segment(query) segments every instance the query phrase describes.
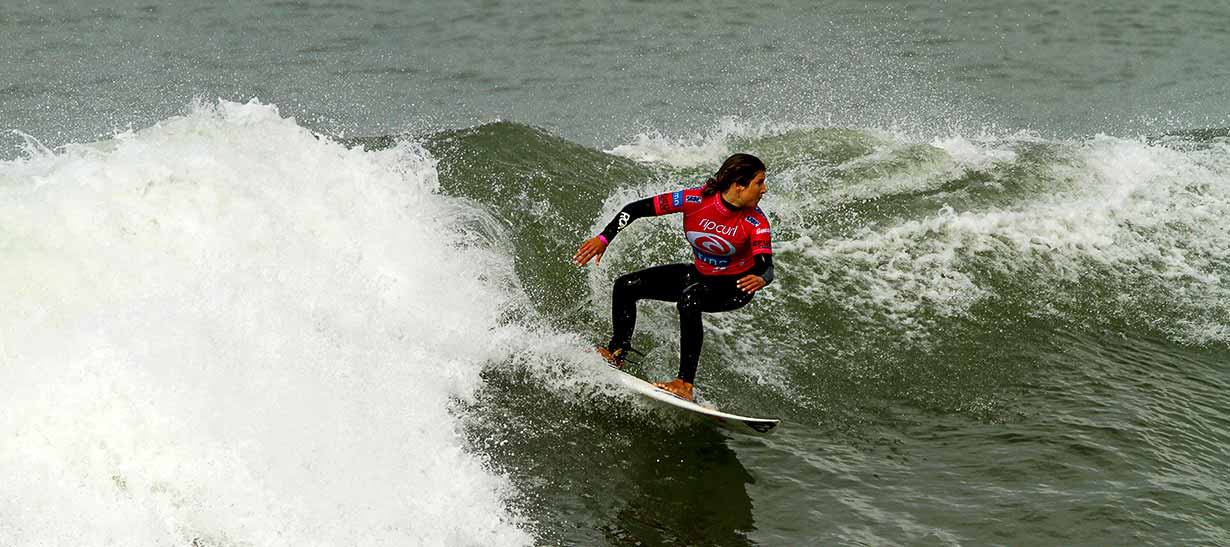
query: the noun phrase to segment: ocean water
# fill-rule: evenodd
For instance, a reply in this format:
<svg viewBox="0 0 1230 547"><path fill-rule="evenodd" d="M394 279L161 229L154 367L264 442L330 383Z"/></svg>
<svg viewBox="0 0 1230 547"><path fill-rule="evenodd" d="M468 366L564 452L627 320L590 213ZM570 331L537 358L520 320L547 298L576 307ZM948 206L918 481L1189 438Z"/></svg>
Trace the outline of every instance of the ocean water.
<svg viewBox="0 0 1230 547"><path fill-rule="evenodd" d="M0 400L0 545L85 545L1230 545L1230 101L1225 94L1228 7L1219 2L1157 3L707 3L313 3L177 6L117 2L101 6L44 3L0 6ZM588 347L609 337L610 283L625 271L689 258L675 218L638 220L613 244L599 267L573 268L571 253L629 200L700 182L734 151L754 152L770 166L764 207L774 225L778 280L741 311L710 315L697 385L703 398L733 411L783 419L770 436L740 435L654 407L621 392ZM634 344L647 354L631 371L654 380L677 370L677 318L673 306L643 303Z"/></svg>

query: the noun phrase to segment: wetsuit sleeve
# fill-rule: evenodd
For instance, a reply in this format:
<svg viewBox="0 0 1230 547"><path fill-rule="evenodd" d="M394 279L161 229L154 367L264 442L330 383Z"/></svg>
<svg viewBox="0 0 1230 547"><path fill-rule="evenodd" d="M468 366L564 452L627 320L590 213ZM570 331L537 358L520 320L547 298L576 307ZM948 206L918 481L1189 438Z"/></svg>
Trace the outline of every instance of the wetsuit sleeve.
<svg viewBox="0 0 1230 547"><path fill-rule="evenodd" d="M654 198L650 197L635 201L628 204L620 211L602 231L598 236L602 238L609 245L610 241L623 229L635 219L648 216L655 216L657 213L654 206Z"/></svg>
<svg viewBox="0 0 1230 547"><path fill-rule="evenodd" d="M653 198L654 211L656 215L662 215L685 212L701 206L704 200L701 188L690 188L661 194Z"/></svg>
<svg viewBox="0 0 1230 547"><path fill-rule="evenodd" d="M763 278L767 284L772 283L775 277L772 256L771 254L759 254L754 256L754 266L746 272L752 275L756 275Z"/></svg>

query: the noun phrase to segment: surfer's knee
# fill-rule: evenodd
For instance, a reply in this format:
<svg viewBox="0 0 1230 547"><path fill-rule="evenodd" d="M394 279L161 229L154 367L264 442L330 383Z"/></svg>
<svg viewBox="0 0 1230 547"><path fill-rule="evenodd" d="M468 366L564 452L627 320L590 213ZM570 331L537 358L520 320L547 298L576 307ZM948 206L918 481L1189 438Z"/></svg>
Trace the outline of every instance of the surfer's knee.
<svg viewBox="0 0 1230 547"><path fill-rule="evenodd" d="M613 292L616 294L629 294L636 291L641 286L641 279L633 273L626 274L616 279L613 285Z"/></svg>
<svg viewBox="0 0 1230 547"><path fill-rule="evenodd" d="M703 300L701 291L685 291L679 299L676 305L681 316L694 315L699 315L702 311Z"/></svg>

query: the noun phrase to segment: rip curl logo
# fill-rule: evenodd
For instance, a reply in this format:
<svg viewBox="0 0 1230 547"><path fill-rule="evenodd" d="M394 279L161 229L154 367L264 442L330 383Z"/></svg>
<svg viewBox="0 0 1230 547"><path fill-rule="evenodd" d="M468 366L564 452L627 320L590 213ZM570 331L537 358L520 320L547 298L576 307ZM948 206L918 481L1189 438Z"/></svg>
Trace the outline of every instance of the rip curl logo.
<svg viewBox="0 0 1230 547"><path fill-rule="evenodd" d="M726 257L732 255L736 252L735 246L720 236L705 232L695 231L690 231L685 234L691 245L698 253L702 253L711 257Z"/></svg>
<svg viewBox="0 0 1230 547"><path fill-rule="evenodd" d="M702 219L699 224L699 227L707 231L723 235L732 236L737 234L738 226L728 226L720 224L712 220L706 219Z"/></svg>

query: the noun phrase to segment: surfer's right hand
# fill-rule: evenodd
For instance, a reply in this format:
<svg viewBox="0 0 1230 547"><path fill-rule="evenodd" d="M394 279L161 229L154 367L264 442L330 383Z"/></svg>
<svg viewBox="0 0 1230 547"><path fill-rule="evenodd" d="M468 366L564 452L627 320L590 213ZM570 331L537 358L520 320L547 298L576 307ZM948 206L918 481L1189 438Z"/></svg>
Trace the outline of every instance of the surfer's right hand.
<svg viewBox="0 0 1230 547"><path fill-rule="evenodd" d="M594 264L600 264L601 257L604 253L608 244L599 237L593 237L582 244L572 259L573 263L578 266L584 266L592 258L596 259Z"/></svg>

